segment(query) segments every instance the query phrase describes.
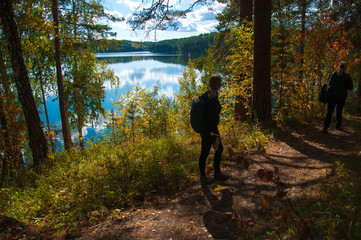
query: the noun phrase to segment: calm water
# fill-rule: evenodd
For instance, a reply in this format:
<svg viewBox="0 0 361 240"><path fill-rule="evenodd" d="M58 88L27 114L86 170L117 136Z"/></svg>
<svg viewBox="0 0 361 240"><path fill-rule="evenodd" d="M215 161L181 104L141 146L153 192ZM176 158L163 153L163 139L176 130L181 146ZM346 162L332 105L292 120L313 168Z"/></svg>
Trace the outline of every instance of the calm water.
<svg viewBox="0 0 361 240"><path fill-rule="evenodd" d="M106 91L106 98L103 104L104 108L109 112L113 107L113 101L117 101L119 99L119 95L127 91L128 88L133 88L136 86L151 89L158 81L161 85L160 94L164 94L173 98L173 94L178 91L178 79L181 75L183 70L186 66L189 58L194 58L199 56L167 54L162 54L147 52L120 52L118 53L101 53L97 55L98 59L108 61L109 65L114 71L115 75L119 77L120 83L117 87L118 88L112 87L110 83L105 83ZM50 124L57 130L61 130L61 122L60 118L59 105L54 96L53 96L48 99L47 104L49 115ZM87 140L92 139L98 136L106 130L106 126L104 120L100 119L98 123L94 126L88 125L82 129L84 138ZM62 137L60 131L58 145L62 145ZM73 139L75 139L77 134L76 130L72 135ZM41 120L46 122L45 116L41 115Z"/></svg>

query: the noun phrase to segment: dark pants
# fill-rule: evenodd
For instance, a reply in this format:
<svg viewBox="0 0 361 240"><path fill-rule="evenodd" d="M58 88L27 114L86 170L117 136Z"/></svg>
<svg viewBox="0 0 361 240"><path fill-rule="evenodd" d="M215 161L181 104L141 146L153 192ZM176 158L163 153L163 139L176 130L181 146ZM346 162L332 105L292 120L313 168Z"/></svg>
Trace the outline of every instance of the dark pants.
<svg viewBox="0 0 361 240"><path fill-rule="evenodd" d="M205 170L206 160L208 156L213 143L215 142L216 138L216 136L212 136L208 133L203 134L202 132L201 137L202 141L201 148L201 154L199 160L199 167L201 176L205 176ZM214 168L215 174L220 172L220 167L221 157L223 150L223 146L220 138L220 140L219 145L217 151L215 152L214 159Z"/></svg>
<svg viewBox="0 0 361 240"><path fill-rule="evenodd" d="M335 107L336 107L336 128L340 128L342 123L342 116L343 108L345 104L345 100L341 100L337 98L333 97L331 97L328 101L328 107L325 121L324 122L324 129L328 129L331 123L332 117Z"/></svg>

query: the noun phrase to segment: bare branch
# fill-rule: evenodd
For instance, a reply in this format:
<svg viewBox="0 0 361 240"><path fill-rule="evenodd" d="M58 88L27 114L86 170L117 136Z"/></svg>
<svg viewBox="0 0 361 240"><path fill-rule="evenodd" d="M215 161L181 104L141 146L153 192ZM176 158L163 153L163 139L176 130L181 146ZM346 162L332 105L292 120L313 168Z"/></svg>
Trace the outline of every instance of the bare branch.
<svg viewBox="0 0 361 240"><path fill-rule="evenodd" d="M169 28L173 28L174 30L178 30L179 21L178 23L179 18L185 17L187 13L191 12L197 4L211 4L216 0L197 0L192 3L187 9L183 10L175 10L173 5L170 5L170 0L152 0L150 7L144 8L145 4L148 0L142 0L142 2L137 9L133 14L133 19L128 21L134 31L137 30L146 30L146 36L149 36L150 32L160 30L165 30ZM181 0L179 0L180 4Z"/></svg>

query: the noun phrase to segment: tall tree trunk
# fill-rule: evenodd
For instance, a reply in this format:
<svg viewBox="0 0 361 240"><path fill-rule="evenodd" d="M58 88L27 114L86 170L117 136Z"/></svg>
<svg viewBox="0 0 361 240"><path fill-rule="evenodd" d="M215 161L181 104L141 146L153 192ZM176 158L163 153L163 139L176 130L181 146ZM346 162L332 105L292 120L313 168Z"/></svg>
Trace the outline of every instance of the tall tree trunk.
<svg viewBox="0 0 361 240"><path fill-rule="evenodd" d="M0 116L1 132L3 137L4 143L4 156L2 156L2 164L1 162L2 168L2 177L3 177L8 174L8 161L7 161L10 157L11 154L9 150L10 150L11 146L10 145L10 139L8 131L8 127L7 120L5 116L5 108L3 98L4 100L3 95L0 88Z"/></svg>
<svg viewBox="0 0 361 240"><path fill-rule="evenodd" d="M7 73L4 59L2 49L0 49L0 83L4 90L4 94L2 100L2 109L1 118L2 130L4 135L5 147L5 159L7 162L7 167L8 173L12 170L10 166L17 166L22 167L24 164L23 155L21 149L20 142L20 138L19 129L15 129L7 123L13 123L21 121L15 116L14 108L16 108L14 99L15 97L11 90L10 86L9 77Z"/></svg>
<svg viewBox="0 0 361 240"><path fill-rule="evenodd" d="M21 44L18 35L18 31L15 19L12 2L11 0L2 0L0 3L0 15L3 26L3 30L7 40L13 71L15 82L17 87L18 95L24 114L29 136L29 145L32 151L33 161L35 167L38 167L40 163L46 160L48 153L48 145L42 128L40 119L33 95L22 53Z"/></svg>
<svg viewBox="0 0 361 240"><path fill-rule="evenodd" d="M79 81L78 67L77 46L75 43L73 46L74 48L73 50L75 54L74 55L73 74L74 94L74 106L75 113L77 117L76 126L78 129L78 136L79 146L81 150L84 150L84 143L83 138L82 129L84 125L83 118L83 113L81 107L81 100L80 85L81 85ZM76 2L75 0L72 0L73 12L72 10L73 18L73 34L74 38L73 40L76 44L77 40L78 34L77 27L78 21L78 17L77 13L78 13Z"/></svg>
<svg viewBox="0 0 361 240"><path fill-rule="evenodd" d="M253 11L253 0L239 0L240 2L240 24L242 24L242 21L245 20L252 21Z"/></svg>
<svg viewBox="0 0 361 240"><path fill-rule="evenodd" d="M58 16L58 0L52 0L52 9L54 22L55 40L55 55L57 74L57 79L59 103L62 126L62 129L64 144L66 150L70 150L73 145L72 141L68 117L65 97L64 88L63 78L61 66L60 49L59 23Z"/></svg>
<svg viewBox="0 0 361 240"><path fill-rule="evenodd" d="M306 4L306 0L299 0L299 9L301 13L301 30L300 48L300 63L299 70L300 68L299 77L299 86L302 87L303 83L302 85L304 74L304 53L305 43L306 25L306 8L307 8Z"/></svg>
<svg viewBox="0 0 361 240"><path fill-rule="evenodd" d="M267 121L271 120L271 83L270 79L271 63L271 18L272 0L255 0L254 23L254 70L253 93L253 104L252 109L259 121Z"/></svg>
<svg viewBox="0 0 361 240"><path fill-rule="evenodd" d="M245 120L248 112L250 111L246 107L251 105L252 99L250 98L239 95L236 95L235 106L235 116L236 120ZM240 14L239 21L239 25L243 24L243 21L248 20L248 21L252 21L253 11L253 0L239 0L239 8ZM243 74L240 74L239 79L239 83L243 81L245 77L244 76Z"/></svg>
<svg viewBox="0 0 361 240"><path fill-rule="evenodd" d="M39 80L41 88L43 104L44 106L44 110L46 118L48 130L48 138L49 138L53 154L55 151L55 145L53 139L53 134L51 132L51 128L49 118L46 101L45 92L43 84L43 80L41 71L39 66L38 72L39 76Z"/></svg>

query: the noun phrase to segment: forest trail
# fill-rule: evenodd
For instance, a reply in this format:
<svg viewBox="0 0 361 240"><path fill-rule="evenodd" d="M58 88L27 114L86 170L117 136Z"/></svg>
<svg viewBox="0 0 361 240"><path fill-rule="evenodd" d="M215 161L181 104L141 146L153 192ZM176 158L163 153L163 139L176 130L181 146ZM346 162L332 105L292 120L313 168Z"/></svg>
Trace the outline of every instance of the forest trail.
<svg viewBox="0 0 361 240"><path fill-rule="evenodd" d="M287 211L290 207L287 198L293 201L305 199L314 199L319 197L322 180L332 177L335 173L336 161L344 159L351 155L356 154L361 150L361 136L355 134L352 128L352 121L361 124L361 118L344 119L344 131L339 131L331 127L328 134L322 133L322 121L318 120L302 125L280 129L274 140L268 143L265 149L247 154L245 158L250 164L248 168L244 168L240 161L227 160L227 151L226 146L224 152L223 171L231 176L226 182L217 182L207 186L201 186L198 182L198 177L186 188L180 190L174 195L160 199L156 202L145 204L128 212L121 212L114 218L83 230L76 239L82 240L89 239L181 239L228 239L247 238L248 234L245 227L253 230L251 232L263 232L275 230L283 224L275 212ZM260 179L260 168L273 173L273 179L278 179L278 183ZM279 187L285 190L287 197L277 196ZM218 184L228 188L222 191L214 191Z"/></svg>

